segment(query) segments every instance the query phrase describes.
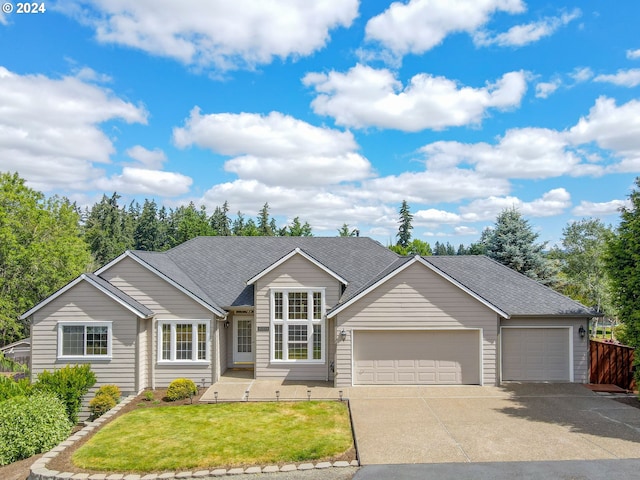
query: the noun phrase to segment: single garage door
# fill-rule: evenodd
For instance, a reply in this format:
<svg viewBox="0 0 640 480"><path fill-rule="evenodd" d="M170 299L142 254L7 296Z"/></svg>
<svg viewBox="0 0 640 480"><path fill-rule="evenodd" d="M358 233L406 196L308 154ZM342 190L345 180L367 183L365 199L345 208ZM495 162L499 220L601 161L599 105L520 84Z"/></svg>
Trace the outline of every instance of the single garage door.
<svg viewBox="0 0 640 480"><path fill-rule="evenodd" d="M457 330L454 331L354 331L354 384L391 384L395 385L430 384L480 384L480 330Z"/></svg>
<svg viewBox="0 0 640 480"><path fill-rule="evenodd" d="M501 328L502 360L502 381L531 381L570 382L570 357L569 328Z"/></svg>

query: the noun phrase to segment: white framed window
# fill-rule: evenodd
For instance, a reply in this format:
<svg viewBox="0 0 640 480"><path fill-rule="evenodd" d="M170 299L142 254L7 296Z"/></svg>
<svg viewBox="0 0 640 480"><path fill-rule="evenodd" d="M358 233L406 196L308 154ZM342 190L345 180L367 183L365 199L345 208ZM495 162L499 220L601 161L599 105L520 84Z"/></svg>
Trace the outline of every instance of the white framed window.
<svg viewBox="0 0 640 480"><path fill-rule="evenodd" d="M184 320L162 320L158 321L158 363L177 362L194 363L210 363L210 355L208 346L210 343L210 320Z"/></svg>
<svg viewBox="0 0 640 480"><path fill-rule="evenodd" d="M88 359L110 359L112 354L112 322L58 322L57 327L58 331L57 338L57 357L61 359L75 359L79 360Z"/></svg>
<svg viewBox="0 0 640 480"><path fill-rule="evenodd" d="M271 317L271 360L276 362L323 363L325 358L325 303L325 289L273 289L270 291Z"/></svg>

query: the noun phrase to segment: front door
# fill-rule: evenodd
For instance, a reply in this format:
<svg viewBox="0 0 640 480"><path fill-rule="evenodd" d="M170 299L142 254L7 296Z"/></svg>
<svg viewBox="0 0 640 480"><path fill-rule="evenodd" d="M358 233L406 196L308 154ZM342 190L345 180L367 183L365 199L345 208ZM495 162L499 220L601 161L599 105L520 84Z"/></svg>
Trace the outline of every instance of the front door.
<svg viewBox="0 0 640 480"><path fill-rule="evenodd" d="M233 360L235 364L239 364L248 363L253 364L254 360L253 351L253 336L252 332L253 322L253 318L248 316L237 316L233 318L233 337L234 351Z"/></svg>

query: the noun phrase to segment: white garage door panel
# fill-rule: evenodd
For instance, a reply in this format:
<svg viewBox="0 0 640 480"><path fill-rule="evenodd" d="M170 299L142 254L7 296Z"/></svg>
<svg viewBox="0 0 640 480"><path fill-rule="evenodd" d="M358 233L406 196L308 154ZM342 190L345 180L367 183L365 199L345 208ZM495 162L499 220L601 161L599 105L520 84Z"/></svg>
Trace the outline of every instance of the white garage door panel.
<svg viewBox="0 0 640 480"><path fill-rule="evenodd" d="M480 384L479 353L479 330L457 330L454 331L354 331L354 384L393 384L400 385L423 384Z"/></svg>
<svg viewBox="0 0 640 480"><path fill-rule="evenodd" d="M504 381L549 381L566 382L570 381L570 360L569 329L565 328L502 328L502 376Z"/></svg>

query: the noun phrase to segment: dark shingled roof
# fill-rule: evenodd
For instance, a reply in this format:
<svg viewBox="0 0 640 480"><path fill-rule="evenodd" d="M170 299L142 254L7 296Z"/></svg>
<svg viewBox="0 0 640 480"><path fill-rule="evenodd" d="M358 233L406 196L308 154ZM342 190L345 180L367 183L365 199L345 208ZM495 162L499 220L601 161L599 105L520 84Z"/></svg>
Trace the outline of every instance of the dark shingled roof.
<svg viewBox="0 0 640 480"><path fill-rule="evenodd" d="M592 310L528 277L517 272L485 256L432 256L423 258L428 262L466 287L491 304L512 316L537 316L550 315L579 316L583 317L597 315Z"/></svg>
<svg viewBox="0 0 640 480"><path fill-rule="evenodd" d="M160 253L136 251L132 253L206 302L223 308L235 306L253 306L253 286L245 283L298 247L330 270L349 282L345 292L346 297L356 291L397 259L398 255L372 239L364 237L231 237L218 236L194 238L166 252Z"/></svg>
<svg viewBox="0 0 640 480"><path fill-rule="evenodd" d="M85 277L94 282L106 290L112 295L116 297L132 308L146 317L150 317L154 315L154 312L124 292L102 278L92 273L84 273Z"/></svg>
<svg viewBox="0 0 640 480"><path fill-rule="evenodd" d="M253 286L246 282L298 248L328 269L346 280L348 284L336 308L392 273L414 257L401 257L374 240L364 237L197 237L166 252L154 252L134 251L133 254L212 307L222 310L228 307L253 306ZM501 264L484 256L431 256L422 258L430 264L509 316L538 316L553 315L576 316L595 316L594 312L584 306Z"/></svg>

